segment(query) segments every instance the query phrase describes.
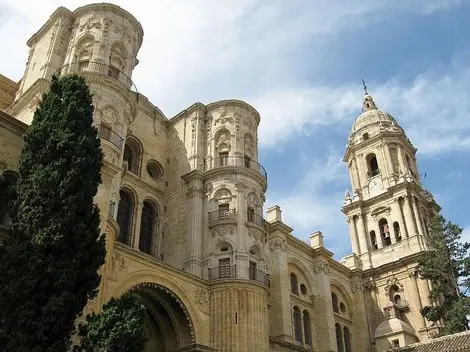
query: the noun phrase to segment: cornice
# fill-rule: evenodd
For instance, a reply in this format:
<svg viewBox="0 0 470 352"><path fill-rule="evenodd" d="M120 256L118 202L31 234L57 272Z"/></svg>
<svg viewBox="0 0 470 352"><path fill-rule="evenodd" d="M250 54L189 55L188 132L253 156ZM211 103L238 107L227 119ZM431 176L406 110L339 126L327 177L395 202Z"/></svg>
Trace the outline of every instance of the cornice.
<svg viewBox="0 0 470 352"><path fill-rule="evenodd" d="M253 114L257 122L257 126L259 126L260 120L260 115L258 111L252 106L244 101L235 99L232 99L228 100L222 100L210 103L206 106L207 111L225 107L230 106L236 106L247 109L248 110Z"/></svg>
<svg viewBox="0 0 470 352"><path fill-rule="evenodd" d="M221 176L225 176L229 175L236 176L241 175L253 178L260 184L264 192L266 191L267 187L267 180L257 171L246 167L242 165L238 166L226 166L213 168L204 172L204 180L206 181L215 179Z"/></svg>
<svg viewBox="0 0 470 352"><path fill-rule="evenodd" d="M182 270L170 265L163 262L134 248L130 247L118 242L114 242L114 250L118 250L122 253L125 253L127 257L147 267L155 266L159 266L164 268L170 271L174 272L175 276L178 275L196 283L202 287L209 289L208 281L190 273L190 272Z"/></svg>
<svg viewBox="0 0 470 352"><path fill-rule="evenodd" d="M142 44L143 40L144 33L143 28L139 21L128 11L116 5L108 3L95 3L93 4L89 4L78 8L72 13L75 17L79 17L83 16L85 12L100 11L112 12L121 16L125 15L132 25L133 24L137 28L139 33L138 40L137 51L139 50Z"/></svg>
<svg viewBox="0 0 470 352"><path fill-rule="evenodd" d="M312 349L286 341L270 337L269 339L270 343L270 344L274 344L288 349L292 351L306 352L310 352L313 350Z"/></svg>
<svg viewBox="0 0 470 352"><path fill-rule="evenodd" d="M411 263L416 263L422 254L424 252L415 252L404 257L400 257L400 258L394 261L386 263L382 265L364 270L363 269L363 273L364 277L368 277L372 276L378 272L389 271L398 267L396 266L403 266L407 265Z"/></svg>
<svg viewBox="0 0 470 352"><path fill-rule="evenodd" d="M12 105L6 109L5 113L6 112L11 115L17 115L26 105L30 104L32 100L36 95L44 93L48 90L51 82L44 78L40 78L33 83Z"/></svg>
<svg viewBox="0 0 470 352"><path fill-rule="evenodd" d="M2 128L7 130L21 137L24 135L28 127L26 124L6 113L0 110L0 125Z"/></svg>
<svg viewBox="0 0 470 352"><path fill-rule="evenodd" d="M294 229L290 227L281 221L280 220L276 220L271 222L266 221L268 233L272 233L276 231L279 231L286 234L286 236L290 234L293 230Z"/></svg>
<svg viewBox="0 0 470 352"><path fill-rule="evenodd" d="M197 169L195 169L181 176L181 179L188 183L192 181L199 181L203 182L204 180L204 173Z"/></svg>
<svg viewBox="0 0 470 352"><path fill-rule="evenodd" d="M145 181L139 176L135 175L134 174L130 172L126 172L123 178L124 180L128 181L129 185L143 189L151 194L155 195L160 198L163 199L164 195L165 192L154 185L152 185Z"/></svg>
<svg viewBox="0 0 470 352"><path fill-rule="evenodd" d="M205 109L206 109L205 105L199 102L196 102L186 109L180 112L176 115L168 120L169 127L176 124L181 120L188 116L193 112L199 110L199 111L203 111L205 114Z"/></svg>
<svg viewBox="0 0 470 352"><path fill-rule="evenodd" d="M62 6L61 6L54 11L50 17L42 27L34 34L33 34L27 42L28 47L31 47L42 34L46 31L54 24L57 19L63 17L68 17L71 21L73 18L73 12L68 9Z"/></svg>

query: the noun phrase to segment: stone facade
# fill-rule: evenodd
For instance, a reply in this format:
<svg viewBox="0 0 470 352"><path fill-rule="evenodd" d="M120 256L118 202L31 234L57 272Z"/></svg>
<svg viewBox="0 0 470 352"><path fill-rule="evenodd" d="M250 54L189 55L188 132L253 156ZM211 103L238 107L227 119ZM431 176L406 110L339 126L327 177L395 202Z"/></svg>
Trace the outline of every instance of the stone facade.
<svg viewBox="0 0 470 352"><path fill-rule="evenodd" d="M140 293L150 313L145 325L149 338L145 351L385 351L394 347L426 340L436 331L419 313L419 309L428 303L429 285L416 275L417 255L426 248L426 222L430 215L439 210L430 193L422 189L416 164L415 149L393 117L378 109L369 94L364 97L363 112L355 121L348 143L344 160L348 164L353 192L345 195L344 213L349 224L353 253L338 263L324 246L322 232L312 233L309 246L292 235L292 229L282 221L281 208L272 206L264 219L263 212L268 175L258 161L258 127L261 117L251 105L237 100L218 101L207 105L197 103L169 119L143 95L138 92L131 78L143 37L142 27L132 15L117 6L103 3L84 6L72 12L64 8L57 9L46 23L27 43L30 48L24 76L18 85L2 77L0 84L10 88L1 97L0 128L0 220L0 233L5 234L8 223L4 207L7 189L14 181L24 131L31 122L42 93L47 91L52 75L80 74L85 77L94 95L95 123L99 129L104 153L103 178L95 199L101 211L101 228L107 235L107 256L98 297L88 303L86 311L96 311L112 297L133 289Z"/></svg>

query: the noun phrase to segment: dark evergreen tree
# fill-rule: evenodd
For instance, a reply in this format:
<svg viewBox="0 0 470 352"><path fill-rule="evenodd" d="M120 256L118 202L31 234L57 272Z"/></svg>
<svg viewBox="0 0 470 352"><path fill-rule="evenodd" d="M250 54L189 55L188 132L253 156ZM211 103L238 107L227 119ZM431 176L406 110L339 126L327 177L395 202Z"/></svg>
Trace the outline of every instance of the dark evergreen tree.
<svg viewBox="0 0 470 352"><path fill-rule="evenodd" d="M112 298L107 304L104 305L101 313L87 316L87 323L79 326L79 335L81 338L81 346L75 346L75 351L90 352L142 352L146 339L144 331L144 322L146 315L146 309L141 300L140 296L135 293L127 293L116 299Z"/></svg>
<svg viewBox="0 0 470 352"><path fill-rule="evenodd" d="M468 329L467 317L470 313L470 302L467 292L469 286L470 260L468 253L470 243L461 241L462 228L445 220L441 214L431 219L429 226L429 234L427 238L430 251L425 252L419 262L419 272L421 277L431 282L430 300L432 305L424 307L421 312L424 317L438 325L445 324L441 332L444 335L460 332Z"/></svg>
<svg viewBox="0 0 470 352"><path fill-rule="evenodd" d="M74 329L74 324L89 299L96 296L100 280L97 270L103 265L105 257L105 240L99 229L99 211L93 202L101 177L102 154L97 130L92 124L93 107L91 94L83 78L76 76L67 76L59 79L53 77L49 92L44 95L24 138L24 143L19 162L19 179L16 186L13 204L11 237L0 251L0 349L4 351L65 352L70 345L70 336Z"/></svg>

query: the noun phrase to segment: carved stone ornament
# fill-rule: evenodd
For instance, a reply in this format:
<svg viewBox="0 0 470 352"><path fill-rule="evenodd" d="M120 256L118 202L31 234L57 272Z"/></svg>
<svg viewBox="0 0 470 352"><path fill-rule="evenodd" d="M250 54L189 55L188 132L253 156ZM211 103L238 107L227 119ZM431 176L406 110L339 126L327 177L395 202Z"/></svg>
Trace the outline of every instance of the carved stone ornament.
<svg viewBox="0 0 470 352"><path fill-rule="evenodd" d="M87 30L91 30L92 28L101 29L102 24L101 23L99 20L94 20L93 16L92 18L88 18L87 21L80 26L79 25L79 29L80 31Z"/></svg>
<svg viewBox="0 0 470 352"><path fill-rule="evenodd" d="M265 236L260 231L252 230L253 231L249 231L248 235L250 236L248 237L254 238L256 242L260 243L261 244L265 242L264 239Z"/></svg>
<svg viewBox="0 0 470 352"><path fill-rule="evenodd" d="M201 186L190 186L192 187L188 187L186 195L188 196L186 197L190 197L194 195L204 196L204 188Z"/></svg>
<svg viewBox="0 0 470 352"><path fill-rule="evenodd" d="M243 190L247 188L247 184L246 182L241 180L238 180L234 182L235 186L236 186L237 190Z"/></svg>
<svg viewBox="0 0 470 352"><path fill-rule="evenodd" d="M213 187L212 183L209 183L205 185L205 195L208 196L212 193L213 189Z"/></svg>
<svg viewBox="0 0 470 352"><path fill-rule="evenodd" d="M384 293L387 298L390 294L390 289L393 287L391 286L395 286L398 288L398 292L404 291L403 290L403 286L399 281L397 278L393 277L388 279L385 287L384 288Z"/></svg>
<svg viewBox="0 0 470 352"><path fill-rule="evenodd" d="M284 252L286 251L286 246L287 248L286 242L284 239L278 238L274 238L269 241L269 247L271 252L273 252L277 249L279 249Z"/></svg>
<svg viewBox="0 0 470 352"><path fill-rule="evenodd" d="M198 288L195 292L194 297L196 303L201 312L208 314L209 313L210 295L208 290L202 288Z"/></svg>
<svg viewBox="0 0 470 352"><path fill-rule="evenodd" d="M220 236L220 237L224 237L230 235L232 235L234 232L234 227L232 226L221 226L219 227L215 227L212 231L212 233L213 237Z"/></svg>
<svg viewBox="0 0 470 352"><path fill-rule="evenodd" d="M218 117L214 119L214 126L216 126L219 124L223 125L228 124L233 124L234 120L234 114L231 114L227 111L223 111Z"/></svg>
<svg viewBox="0 0 470 352"><path fill-rule="evenodd" d="M112 256L111 261L111 269L110 280L114 281L118 281L118 277L120 272L121 272L125 269L127 264L125 258L120 255L116 253L115 252Z"/></svg>
<svg viewBox="0 0 470 352"><path fill-rule="evenodd" d="M243 120L243 126L245 126L249 131L254 132L255 132L255 127L250 118L249 119L248 117Z"/></svg>
<svg viewBox="0 0 470 352"><path fill-rule="evenodd" d="M323 262L314 265L314 272L315 274L322 273L328 274L329 272L329 267L328 263L323 263Z"/></svg>
<svg viewBox="0 0 470 352"><path fill-rule="evenodd" d="M351 287L352 292L355 293L362 292L364 287L363 283L361 282L354 282Z"/></svg>

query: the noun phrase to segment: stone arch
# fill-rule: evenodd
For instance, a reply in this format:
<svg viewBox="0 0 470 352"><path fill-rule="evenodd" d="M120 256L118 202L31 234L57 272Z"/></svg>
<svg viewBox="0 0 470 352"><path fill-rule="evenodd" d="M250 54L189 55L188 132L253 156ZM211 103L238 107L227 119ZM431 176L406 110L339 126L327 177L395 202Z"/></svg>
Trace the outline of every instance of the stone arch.
<svg viewBox="0 0 470 352"><path fill-rule="evenodd" d="M230 152L231 146L231 134L229 130L225 127L223 127L219 129L214 133L215 147L215 151L216 151L215 155L222 152Z"/></svg>
<svg viewBox="0 0 470 352"><path fill-rule="evenodd" d="M117 222L119 226L117 237L117 240L122 243L129 246L133 246L134 242L135 232L135 225L139 219L136 219L137 213L138 196L134 189L130 186L122 185L119 194L119 199L117 215ZM122 199L123 194L123 193L129 196L129 199Z"/></svg>
<svg viewBox="0 0 470 352"><path fill-rule="evenodd" d="M235 190L231 187L225 184L217 187L213 191L212 197L211 198L217 201L230 201L235 193Z"/></svg>
<svg viewBox="0 0 470 352"><path fill-rule="evenodd" d="M299 285L303 283L306 285L308 294L311 295L311 294L315 294L314 289L314 279L311 273L303 262L302 262L297 258L289 256L287 260L289 269L289 274L290 276L291 269L292 267L296 269L296 271L298 279L299 279L299 273L302 278L303 278L305 282L299 282Z"/></svg>
<svg viewBox="0 0 470 352"><path fill-rule="evenodd" d="M199 311L196 309L195 304L189 295L188 290L181 285L175 277L167 273L150 270L143 270L132 273L127 277L120 281L120 285L112 292L112 297L119 297L124 293L140 287L143 288L147 287L162 291L171 296L183 311L190 327L192 343L207 344L207 331L202 322Z"/></svg>
<svg viewBox="0 0 470 352"><path fill-rule="evenodd" d="M85 33L85 34L78 38L77 38L74 51L74 61L80 63L82 62L84 67L86 61L86 67L93 59L93 54L95 42L96 40L94 36L89 33Z"/></svg>
<svg viewBox="0 0 470 352"><path fill-rule="evenodd" d="M233 240L226 238L222 238L220 237L214 241L213 242L210 248L210 253L213 253L220 254L220 250L224 245L228 245L229 247L226 253L231 253L233 252L233 248L236 248L235 242Z"/></svg>
<svg viewBox="0 0 470 352"><path fill-rule="evenodd" d="M123 161L127 161L127 170L131 172L136 175L140 176L142 162L144 150L141 141L137 137L133 136L129 136L126 138L124 150Z"/></svg>
<svg viewBox="0 0 470 352"><path fill-rule="evenodd" d="M347 306L347 313L352 314L350 313L354 313L354 304L353 300L344 284L337 280L331 278L330 283L331 287L333 293L333 291L338 295L338 299L340 299L339 303L341 302L341 298L344 299Z"/></svg>
<svg viewBox="0 0 470 352"><path fill-rule="evenodd" d="M118 69L121 71L125 71L125 70L127 66L129 54L128 55L129 51L128 49L124 43L120 41L116 41L111 45L110 52L109 61L109 65Z"/></svg>

